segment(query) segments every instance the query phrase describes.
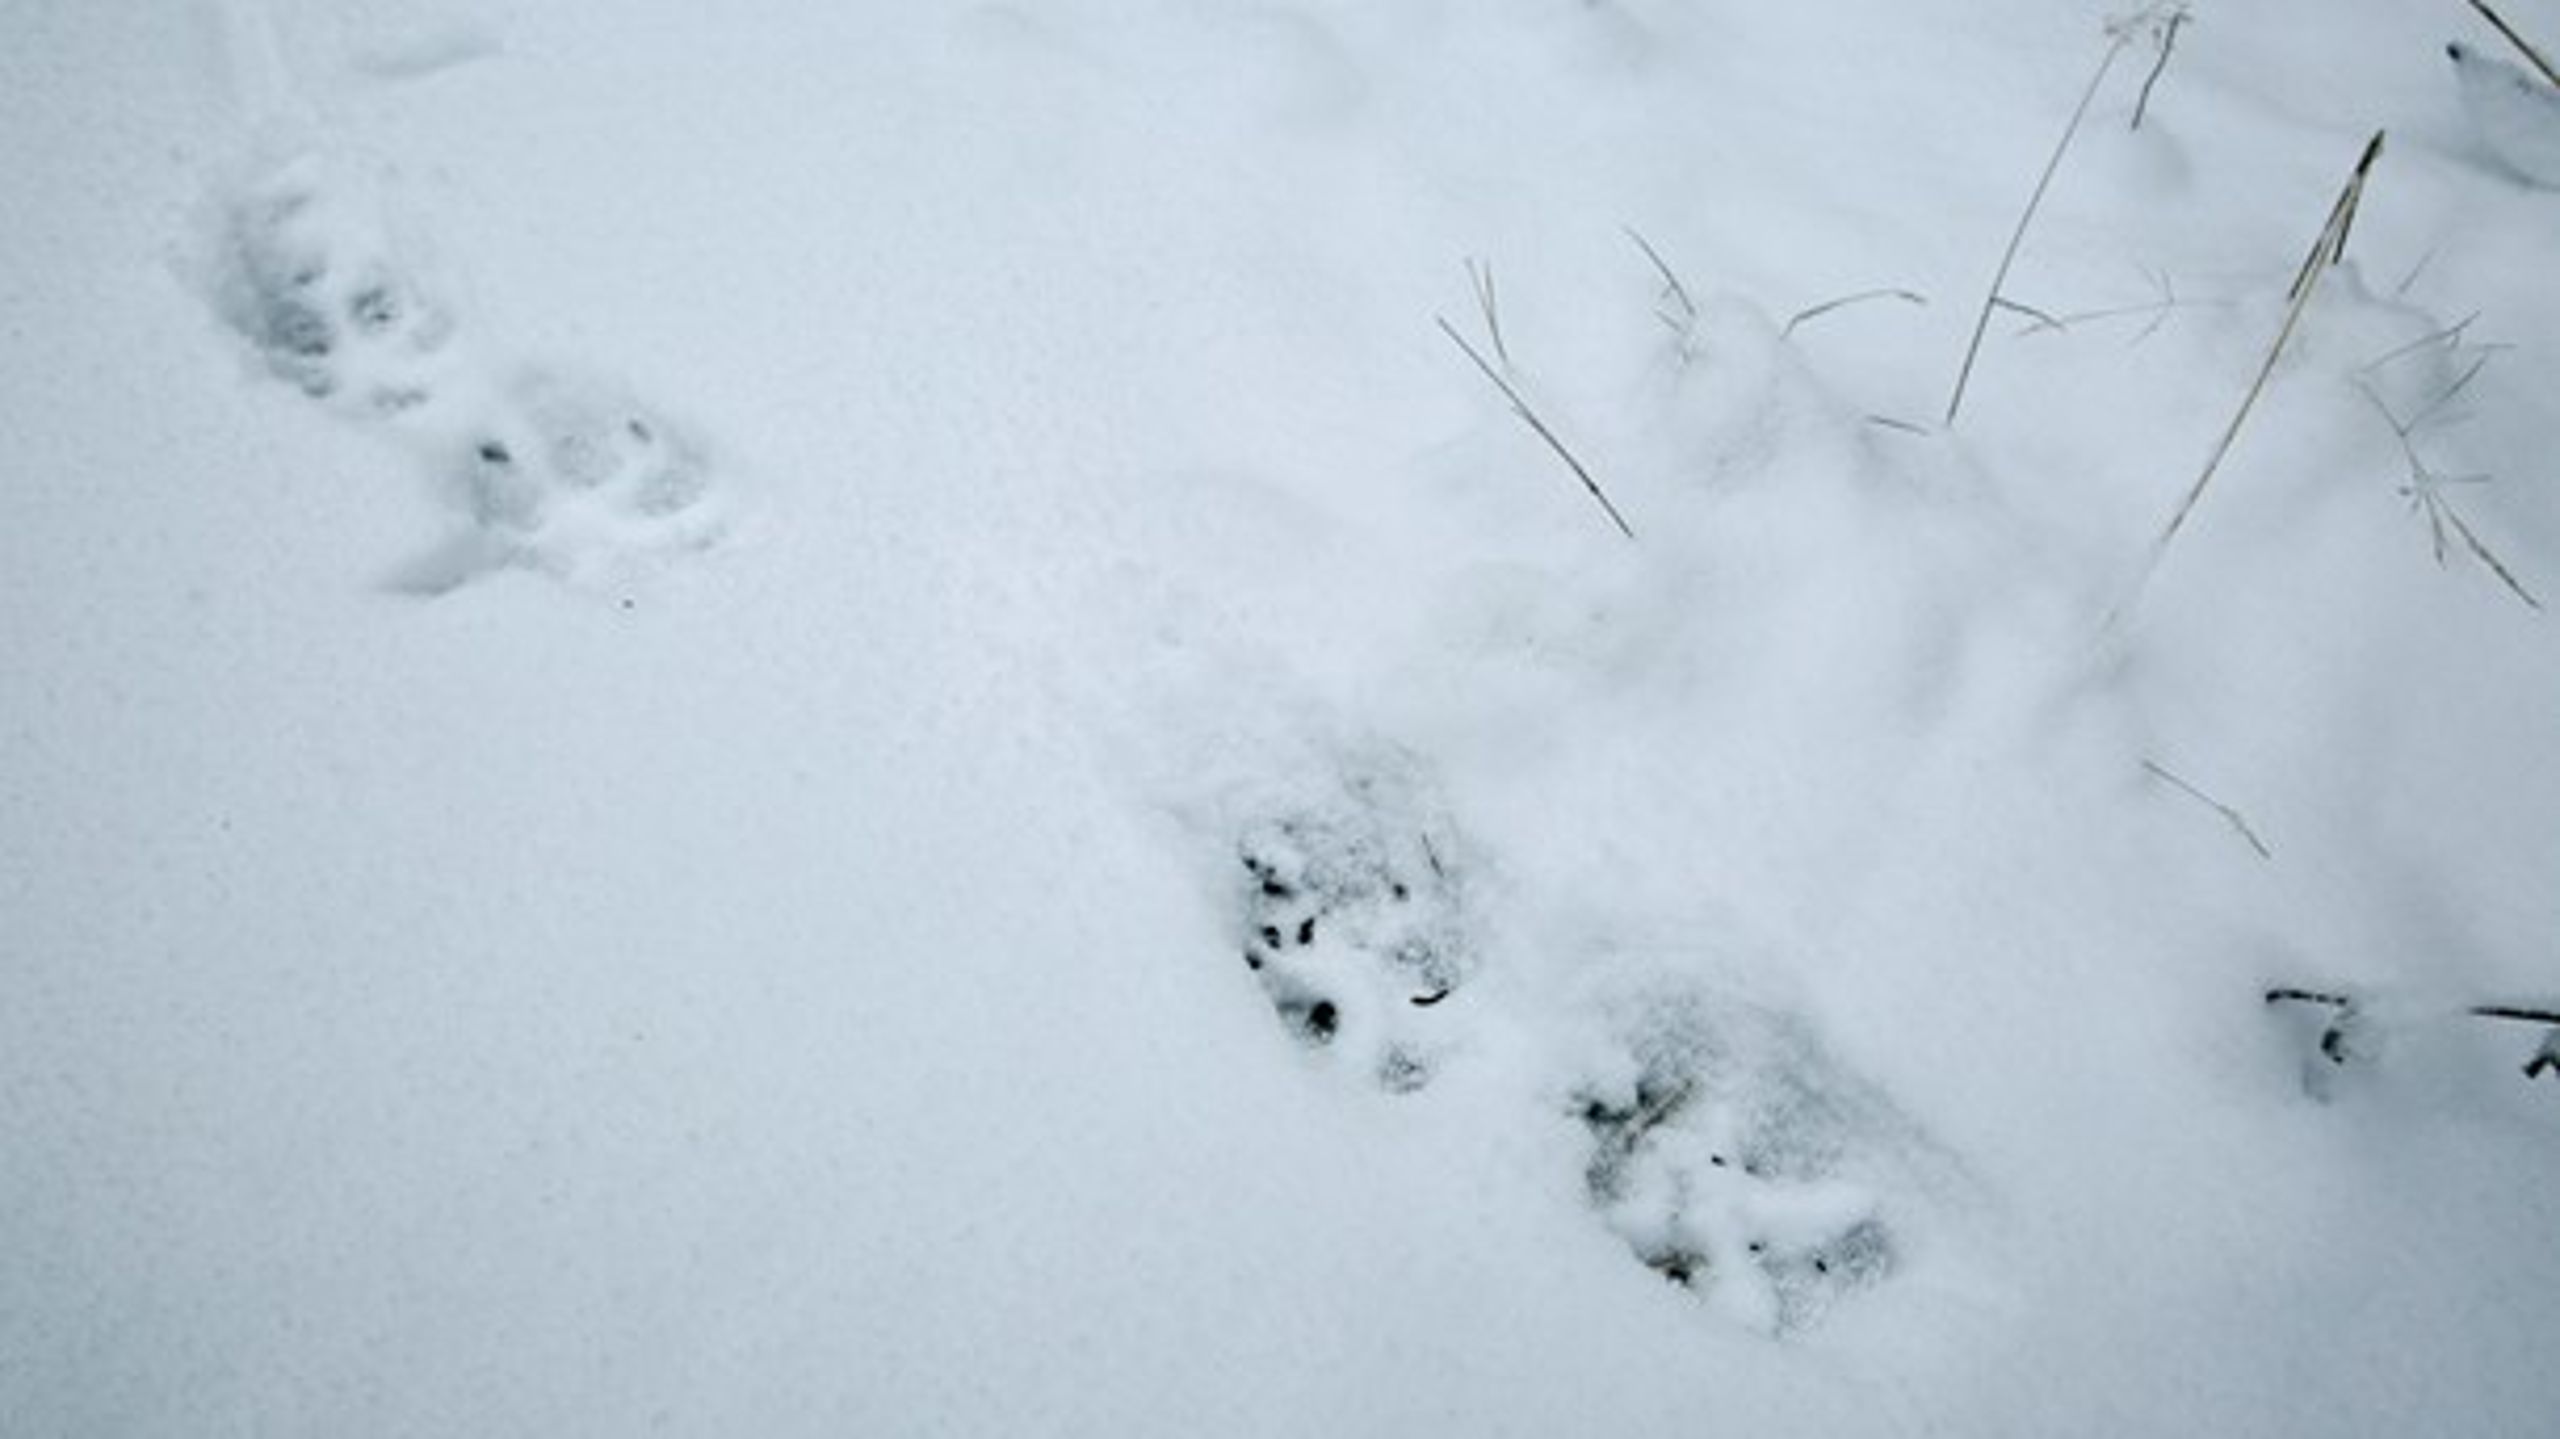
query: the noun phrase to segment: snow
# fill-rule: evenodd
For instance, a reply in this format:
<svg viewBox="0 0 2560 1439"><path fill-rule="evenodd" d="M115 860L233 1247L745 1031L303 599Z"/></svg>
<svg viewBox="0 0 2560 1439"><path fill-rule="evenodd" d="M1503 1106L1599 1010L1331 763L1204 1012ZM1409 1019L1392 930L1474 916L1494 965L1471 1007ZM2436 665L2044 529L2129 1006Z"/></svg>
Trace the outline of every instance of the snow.
<svg viewBox="0 0 2560 1439"><path fill-rule="evenodd" d="M2548 188L2560 188L2560 100L2552 85L2511 64L2456 43L2446 47L2459 81L2461 100L2485 147L2521 179Z"/></svg>
<svg viewBox="0 0 2560 1439"><path fill-rule="evenodd" d="M1982 287L2111 31L2096 6L1858 4L1752 14L1645 0L704 7L224 0L183 11L36 6L0 62L16 202L0 233L9 513L0 548L0 1431L12 1433L2544 1433L2560 1090L2518 1075L2542 1032L2461 1009L2560 1000L2560 654L2538 609L2560 585L2560 504L2550 478L2553 194L2525 183L2550 105L2480 106L2498 40L2456 9L2196 7L2134 128L2154 31L2131 32L2020 248L1993 323L1958 419L1941 423ZM2209 490L2166 550L2155 543L2286 321L2289 282L2373 131L2390 136L2354 220ZM1632 543L1433 320L1482 352L1625 514ZM2353 994L2355 1010L2261 1002L2270 985Z"/></svg>

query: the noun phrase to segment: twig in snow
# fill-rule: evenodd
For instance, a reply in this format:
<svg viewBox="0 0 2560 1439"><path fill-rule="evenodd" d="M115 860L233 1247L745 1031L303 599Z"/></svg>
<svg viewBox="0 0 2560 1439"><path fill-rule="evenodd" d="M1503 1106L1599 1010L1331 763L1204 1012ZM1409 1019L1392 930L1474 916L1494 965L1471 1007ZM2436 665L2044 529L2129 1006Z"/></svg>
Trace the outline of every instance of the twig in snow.
<svg viewBox="0 0 2560 1439"><path fill-rule="evenodd" d="M2535 1078L2547 1070L2560 1074L2560 1026L2548 1031L2536 1052L2523 1067L2523 1073L2529 1079Z"/></svg>
<svg viewBox="0 0 2560 1439"><path fill-rule="evenodd" d="M2471 7L2485 19L2538 70L2545 79L2556 86L2560 86L2560 74L2548 60L2516 31L2494 10L2482 0L2469 0Z"/></svg>
<svg viewBox="0 0 2560 1439"><path fill-rule="evenodd" d="M2211 795L2155 761L2146 758L2141 761L2144 770L2215 811L2243 838L2262 860L2273 860L2272 850L2237 809Z"/></svg>
<svg viewBox="0 0 2560 1439"><path fill-rule="evenodd" d="M2116 29L2044 167L2004 249L1970 336L1946 411L1945 423L1952 425L1957 416L1993 312L2028 229L2105 79L2133 38L2130 29Z"/></svg>
<svg viewBox="0 0 2560 1439"><path fill-rule="evenodd" d="M2321 1051L2334 1063L2345 1064L2352 1056L2351 1037L2363 1015L2359 997L2348 993L2292 987L2269 988L2262 997L2265 1004L2294 1003L2330 1009L2335 1016L2320 1038ZM2560 1075L2560 1010L2495 1003L2465 1006L2460 1012L2468 1017L2545 1026L2548 1031L2522 1071L2529 1080L2548 1070Z"/></svg>
<svg viewBox="0 0 2560 1439"><path fill-rule="evenodd" d="M1887 287L1867 290L1843 296L1812 306L1793 315L1782 329L1781 339L1790 338L1797 328L1805 322L1853 305L1880 300L1889 299L1924 307L1928 302L1925 296L1911 290Z"/></svg>
<svg viewBox="0 0 2560 1439"><path fill-rule="evenodd" d="M2279 986L2265 992L2263 1002L2269 1005L2288 1002L2328 1008L2334 1013L2317 1040L2320 1053L2333 1064L2343 1066L2359 1055L2357 1040L2364 1031L2364 1014L2361 1006L2354 997L2345 994Z"/></svg>
<svg viewBox="0 0 2560 1439"><path fill-rule="evenodd" d="M1587 468L1536 413L1506 377L1444 317L1435 315L1435 323L1505 397L1517 417L1538 436L1569 468L1616 527L1630 541L1636 535Z"/></svg>

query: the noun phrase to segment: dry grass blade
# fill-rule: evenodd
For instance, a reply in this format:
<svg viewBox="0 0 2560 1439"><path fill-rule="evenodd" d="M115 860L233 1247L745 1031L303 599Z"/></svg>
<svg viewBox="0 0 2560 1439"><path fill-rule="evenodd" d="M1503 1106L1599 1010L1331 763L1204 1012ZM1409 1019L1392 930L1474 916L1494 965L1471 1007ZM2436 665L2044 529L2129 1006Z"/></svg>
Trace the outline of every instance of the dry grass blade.
<svg viewBox="0 0 2560 1439"><path fill-rule="evenodd" d="M2002 307L2030 317L2030 322L2018 330L2019 337L2067 332L2079 325L2123 318L2143 318L2145 322L2128 343L2138 346L2158 332L2178 310L2196 305L2219 305L2220 301L2192 301L2179 294L2174 278L2166 272L2151 274L2145 271L2158 296L2144 303L2095 308L2061 315L2051 315L2031 307L2003 300Z"/></svg>
<svg viewBox="0 0 2560 1439"><path fill-rule="evenodd" d="M2032 333L2038 331L2058 331L2067 329L2069 322L2040 308L2001 296L1994 301L1994 309L2024 316L2031 322L2021 333Z"/></svg>
<svg viewBox="0 0 2560 1439"><path fill-rule="evenodd" d="M1890 299L1917 306L1925 306L1928 302L1925 296L1913 291L1897 288L1878 288L1847 295L1812 306L1793 315L1781 330L1781 339L1790 338L1797 328L1804 323L1844 308L1873 301Z"/></svg>
<svg viewBox="0 0 2560 1439"><path fill-rule="evenodd" d="M2516 31L2493 9L2481 0L2469 0L2471 7L2485 19L2540 72L2545 79L2555 86L2560 86L2560 74L2548 60Z"/></svg>
<svg viewBox="0 0 2560 1439"><path fill-rule="evenodd" d="M1489 360L1442 316L1434 316L1436 324L1508 401L1514 414L1565 463L1619 531L1631 541L1636 534L1584 464L1541 419L1514 386Z"/></svg>
<svg viewBox="0 0 2560 1439"><path fill-rule="evenodd" d="M2191 16L2184 5L2177 5L2155 21L2154 40L2158 47L2158 54L2154 64L2142 83L2129 128L2138 132L2147 113L2148 105L2154 89L2171 60L2180 29L2191 21Z"/></svg>
<svg viewBox="0 0 2560 1439"><path fill-rule="evenodd" d="M2118 31L2090 78L2015 225L1993 277L1972 330L1946 411L1945 424L1954 424L1993 314L2027 231L2105 79L2131 41L2131 31Z"/></svg>
<svg viewBox="0 0 2560 1439"><path fill-rule="evenodd" d="M1643 254L1663 281L1663 301L1677 309L1662 311L1660 317L1675 329L1684 333L1699 314L1699 308L1692 294L1668 262L1644 235L1630 226L1623 231Z"/></svg>
<svg viewBox="0 0 2560 1439"><path fill-rule="evenodd" d="M2455 507L2447 491L2460 484L2485 484L2490 477L2483 474L2449 475L2438 473L2420 452L2415 438L2420 430L2442 420L2451 404L2471 386L2499 350L2491 346L2469 346L2478 351L2454 378L2405 417L2395 411L2377 387L2377 375L2395 361L2427 351L2440 350L2451 360L2467 345L2466 333L2475 315L2400 347L2364 367L2355 380L2358 388L2390 427L2403 454L2409 477L2398 491L2428 523L2432 555L2440 567L2447 565L2451 547L2447 536L2459 540L2464 550L2528 608L2541 611L2541 602L2502 559L2481 539Z"/></svg>
<svg viewBox="0 0 2560 1439"><path fill-rule="evenodd" d="M2468 330L2480 317L2474 312L2460 320L2414 339L2387 352L2364 365L2360 373L2370 376L2399 360L2427 349L2461 345L2465 340Z"/></svg>
<svg viewBox="0 0 2560 1439"><path fill-rule="evenodd" d="M2435 507L2463 542L2467 550L2525 605L2538 612L2544 608L2537 597L2529 591L2503 561L2482 542L2456 510L2439 497Z"/></svg>
<svg viewBox="0 0 2560 1439"><path fill-rule="evenodd" d="M2147 758L2141 762L2145 771L2215 811L2246 841L2262 860L2273 860L2272 850L2237 809L2217 799L2165 767Z"/></svg>
<svg viewBox="0 0 2560 1439"><path fill-rule="evenodd" d="M2206 463L2154 544L2154 565L2187 521L2223 462L2264 389L2310 302L2320 276L2341 258L2366 181L2383 148L2385 135L2378 130L2368 143L2291 286L2286 316L2241 402L2213 448Z"/></svg>

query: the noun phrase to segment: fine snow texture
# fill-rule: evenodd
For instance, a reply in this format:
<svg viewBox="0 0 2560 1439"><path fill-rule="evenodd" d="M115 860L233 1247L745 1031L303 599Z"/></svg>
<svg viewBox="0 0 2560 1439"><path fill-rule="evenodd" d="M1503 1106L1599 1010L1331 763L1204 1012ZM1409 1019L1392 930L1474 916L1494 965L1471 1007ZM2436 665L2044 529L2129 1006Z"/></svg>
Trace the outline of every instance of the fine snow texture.
<svg viewBox="0 0 2560 1439"><path fill-rule="evenodd" d="M2560 209L2542 171L2550 105L2462 7L2057 5L1055 0L1034 6L226 0L181 7L32 6L0 60L15 201L0 234L10 521L0 533L0 1433L934 1434L2547 1433L2559 1289L2560 1077L2525 1078L2544 1028L2463 1011L2560 1001L2560 650L2540 606L2560 590L2553 375ZM1938 423L2000 252L2086 85L2121 39L2010 267L1955 425ZM2304 256L2372 133L2388 132L2343 247L2285 333ZM2174 544L2157 541L2282 332L2267 383Z"/></svg>

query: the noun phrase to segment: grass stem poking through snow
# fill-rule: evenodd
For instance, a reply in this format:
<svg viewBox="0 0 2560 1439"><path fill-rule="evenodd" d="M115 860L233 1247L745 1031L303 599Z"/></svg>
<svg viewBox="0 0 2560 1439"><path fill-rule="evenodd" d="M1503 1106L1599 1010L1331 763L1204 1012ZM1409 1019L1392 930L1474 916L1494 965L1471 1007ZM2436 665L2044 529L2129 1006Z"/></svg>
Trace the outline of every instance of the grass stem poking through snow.
<svg viewBox="0 0 2560 1439"><path fill-rule="evenodd" d="M1642 234L1630 226L1625 228L1625 233L1644 255L1662 279L1664 287L1660 299L1662 307L1656 314L1669 327L1686 339L1699 316L1699 308L1690 291L1664 257Z"/></svg>
<svg viewBox="0 0 2560 1439"><path fill-rule="evenodd" d="M1565 463L1623 536L1632 541L1636 534L1590 472L1534 410L1504 374L1442 316L1435 316L1435 323L1505 397L1515 415Z"/></svg>
<svg viewBox="0 0 2560 1439"><path fill-rule="evenodd" d="M2541 53L2506 22L2498 13L2482 0L2469 0L2471 7L2485 19L2538 70L2543 77L2555 86L2560 86L2560 73Z"/></svg>
<svg viewBox="0 0 2560 1439"><path fill-rule="evenodd" d="M2423 429L2444 421L2449 406L2466 392L2501 347L2472 344L2466 336L2476 314L2405 344L2368 363L2358 372L2355 383L2393 432L2408 468L2408 478L2399 491L2429 523L2434 556L2441 567L2450 553L2449 535L2530 609L2541 610L2540 602L2495 552L2490 549L2453 505L2447 490L2450 485L2488 483L2486 474L2446 475L2438 472L2419 451L2415 438ZM2420 354L2441 354L2448 362L2459 362L2467 349L2472 354L2454 378L2404 416L2393 408L2379 387L2383 373L2393 364Z"/></svg>
<svg viewBox="0 0 2560 1439"><path fill-rule="evenodd" d="M2165 12L2154 9L2128 24L2147 28L2151 41L2157 48L2157 56L2140 89L2128 128L2139 131L2154 89L2170 62L2179 32L2192 18L2184 3L2167 6Z"/></svg>
<svg viewBox="0 0 2560 1439"><path fill-rule="evenodd" d="M2154 567L2192 513L2235 442L2240 431L2265 388L2283 352L2304 315L2322 274L2342 258L2365 184L2384 146L2384 132L2377 131L2367 144L2292 283L2285 318L2233 416L2215 444L2206 463L2154 543L2152 563Z"/></svg>
<svg viewBox="0 0 2560 1439"><path fill-rule="evenodd" d="M2438 472L2421 454L2414 438L2421 428L2442 416L2448 406L2470 386L2496 352L2492 348L2476 347L2480 351L2446 386L2405 417L2395 412L2375 383L2376 373L2400 358L2441 347L2449 356L2462 349L2469 318L2391 352L2360 371L2355 383L2393 431L2409 473L2399 491L2429 523L2434 557L2441 568L2450 554L2449 534L2524 604L2539 612L2542 604L2502 559L2491 550L2455 508L2447 492L2452 485L2488 483L2487 474L2444 475Z"/></svg>
<svg viewBox="0 0 2560 1439"><path fill-rule="evenodd" d="M2216 798L2160 764L2147 758L2141 762L2145 771L2215 811L2246 841L2262 860L2273 860L2273 852L2240 811Z"/></svg>
<svg viewBox="0 0 2560 1439"><path fill-rule="evenodd" d="M2032 317L2017 333L2021 337L2047 333L2063 333L2080 324L2129 317L2147 317L2147 321L2128 343L2136 347L2156 333L2176 310L2195 304L2217 304L2226 302L2191 302L2177 292L2174 277L2164 272L2156 274L2144 272L2159 293L2158 298L2144 303L2091 309L2057 316L2024 305L2004 300L2001 307Z"/></svg>
<svg viewBox="0 0 2560 1439"><path fill-rule="evenodd" d="M1490 261L1480 262L1470 258L1465 263L1471 286L1495 355L1506 372L1513 366L1501 326L1496 286Z"/></svg>
<svg viewBox="0 0 2560 1439"><path fill-rule="evenodd" d="M1805 322L1853 305L1879 300L1890 299L1922 307L1928 303L1926 297L1914 291L1896 288L1879 288L1847 295L1818 304L1798 312L1790 318L1781 331L1781 339L1791 338L1795 330Z"/></svg>
<svg viewBox="0 0 2560 1439"><path fill-rule="evenodd" d="M1946 411L1945 424L1954 424L1995 308L1999 306L2005 282L2021 248L2025 234L2050 187L2064 157L2076 137L2108 73L2133 39L2131 26L2110 26L2111 42L2091 76L2012 231L1975 321Z"/></svg>

